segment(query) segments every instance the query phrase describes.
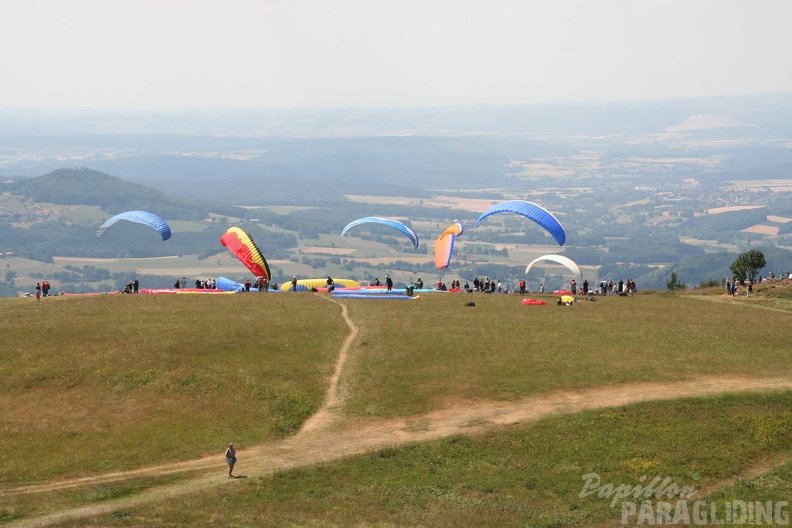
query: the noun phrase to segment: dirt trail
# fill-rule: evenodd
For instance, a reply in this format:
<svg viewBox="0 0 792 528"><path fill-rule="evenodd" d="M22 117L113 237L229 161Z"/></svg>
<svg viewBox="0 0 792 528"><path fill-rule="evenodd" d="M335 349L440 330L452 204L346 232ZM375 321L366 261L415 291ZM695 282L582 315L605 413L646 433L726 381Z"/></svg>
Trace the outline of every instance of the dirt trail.
<svg viewBox="0 0 792 528"><path fill-rule="evenodd" d="M341 402L338 393L338 386L349 351L358 331L343 304L331 301L339 305L350 332L342 345L323 405L296 436L247 449L238 450L239 466L249 477L261 476L293 468L338 460L349 456L412 443L434 440L460 434L476 434L498 427L534 422L551 415L618 406L653 400L666 400L745 391L792 390L792 379L781 378L767 379L724 377L697 378L670 383L638 383L573 391L561 391L512 402L479 401L462 403L419 416L353 424L343 422L338 412ZM213 457L64 481L32 485L0 491L0 497L38 493L87 486L103 485L138 478L149 478L177 474L186 477L179 482L150 489L139 494L88 507L78 508L36 518L6 523L5 527L49 526L67 519L99 515L192 493L220 485L234 485L226 478L223 460Z"/></svg>
<svg viewBox="0 0 792 528"><path fill-rule="evenodd" d="M350 330L348 335L342 344L323 404L321 408L303 424L300 432L304 433L321 429L326 429L337 419L337 415L332 412L339 403L341 403L338 395L338 387L341 376L348 357L348 352L351 346L358 334L358 328L349 316L347 306L334 300L330 297L321 297L340 306L342 316Z"/></svg>

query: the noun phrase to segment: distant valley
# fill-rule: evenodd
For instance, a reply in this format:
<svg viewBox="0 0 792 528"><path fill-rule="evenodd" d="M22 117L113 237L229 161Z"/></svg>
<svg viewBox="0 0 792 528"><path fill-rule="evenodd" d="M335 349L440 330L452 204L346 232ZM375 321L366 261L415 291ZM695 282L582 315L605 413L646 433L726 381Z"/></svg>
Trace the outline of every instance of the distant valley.
<svg viewBox="0 0 792 528"><path fill-rule="evenodd" d="M792 271L792 95L626 103L434 109L393 112L384 110L187 115L4 115L0 125L0 262L6 269L0 276L0 295L21 295L46 276L58 290L101 291L120 288L134 276L150 286L169 286L175 276L244 278L246 271L217 241L227 227L240 224L261 244L278 283L294 275L347 277L369 280L389 274L404 284L421 275L428 280L491 276L513 286L522 277L526 263L541 254L562 253L580 263L588 280L635 278L639 288L662 288L673 270L690 286L724 279L737 252L760 247L768 257L766 272ZM567 242L562 248L533 223L503 215L475 230L472 225L487 205L503 199L528 199L554 212L567 230ZM151 210L171 222L175 236L165 243L138 226L120 225L99 240L94 235L99 223L127 208ZM417 251L387 230L368 229L340 238L341 228L354 218L371 215L397 217L411 224L422 240ZM432 264L433 241L450 222L463 222L468 229L458 240L449 270L438 272ZM569 282L564 270L550 266L531 270L528 287L558 287Z"/></svg>

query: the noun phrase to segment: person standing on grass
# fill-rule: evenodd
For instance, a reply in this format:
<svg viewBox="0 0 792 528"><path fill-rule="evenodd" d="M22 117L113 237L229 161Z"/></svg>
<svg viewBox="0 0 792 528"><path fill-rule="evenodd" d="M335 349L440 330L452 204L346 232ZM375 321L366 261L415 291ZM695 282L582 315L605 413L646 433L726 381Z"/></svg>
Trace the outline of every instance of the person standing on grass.
<svg viewBox="0 0 792 528"><path fill-rule="evenodd" d="M228 478L234 478L233 473L233 469L236 462L235 450L233 443L230 443L225 453L226 461L229 467Z"/></svg>
<svg viewBox="0 0 792 528"><path fill-rule="evenodd" d="M41 285L38 281L36 284L36 300L39 301L40 301L41 293Z"/></svg>
<svg viewBox="0 0 792 528"><path fill-rule="evenodd" d="M297 291L297 281L296 276L293 276L293 278L291 282L292 286L292 290L290 291Z"/></svg>

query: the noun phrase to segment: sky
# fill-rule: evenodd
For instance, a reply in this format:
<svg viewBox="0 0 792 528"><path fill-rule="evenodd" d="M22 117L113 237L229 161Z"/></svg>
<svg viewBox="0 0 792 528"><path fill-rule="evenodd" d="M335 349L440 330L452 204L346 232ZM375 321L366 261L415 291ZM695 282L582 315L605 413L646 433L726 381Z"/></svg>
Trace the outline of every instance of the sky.
<svg viewBox="0 0 792 528"><path fill-rule="evenodd" d="M792 30L792 0L204 0L11 0L0 2L0 108L128 109L177 110L204 108L286 108L440 106L530 103L549 101L629 100L792 92Z"/></svg>

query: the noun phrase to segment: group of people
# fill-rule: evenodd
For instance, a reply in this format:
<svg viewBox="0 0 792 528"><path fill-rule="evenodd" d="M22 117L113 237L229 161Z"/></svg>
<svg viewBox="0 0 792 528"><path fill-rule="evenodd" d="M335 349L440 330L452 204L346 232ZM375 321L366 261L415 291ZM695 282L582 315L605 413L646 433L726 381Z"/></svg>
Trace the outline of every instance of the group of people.
<svg viewBox="0 0 792 528"><path fill-rule="evenodd" d="M598 289L592 290L589 289L588 281L584 281L582 292L583 295L588 295L589 293L601 295L614 295L631 296L637 291L635 282L632 278L625 282L623 279L619 279L618 283L614 283L612 279L603 279L600 281ZM575 291L576 290L572 290L574 295Z"/></svg>
<svg viewBox="0 0 792 528"><path fill-rule="evenodd" d="M725 285L727 295L735 296L739 294L739 288L744 284L746 296L751 296L753 289L753 285L751 280L747 279L743 281L736 277L732 280L727 278ZM761 282L761 276L760 279Z"/></svg>
<svg viewBox="0 0 792 528"><path fill-rule="evenodd" d="M40 300L41 296L48 297L51 286L47 279L42 282L37 282L35 287L36 291L36 300Z"/></svg>
<svg viewBox="0 0 792 528"><path fill-rule="evenodd" d="M194 289L216 289L216 279L200 279L196 278L194 284ZM186 276L176 280L172 287L175 289L182 289L186 288L187 282Z"/></svg>
<svg viewBox="0 0 792 528"><path fill-rule="evenodd" d="M394 283L390 275L385 275L385 286L388 292L393 290ZM407 287L409 288L412 287L412 289L423 289L423 282L419 277L417 281L412 285ZM383 285L378 276L374 281L370 281L370 285L379 287Z"/></svg>
<svg viewBox="0 0 792 528"><path fill-rule="evenodd" d="M487 278L474 277L472 287L467 280L463 285L459 279L452 280L449 286L438 277L435 287L436 291L456 291L468 293L512 293L518 291L522 295L531 292L524 278L518 281L516 290L512 290L505 286L498 280ZM596 287L592 288L588 280L584 280L582 285L578 287L577 280L572 279L569 284L569 288L573 295L577 295L578 291L583 295L619 295L630 296L636 291L635 282L632 278L627 281L620 279L617 283L610 279L602 279ZM243 285L245 291L250 291L254 286L259 292L271 289L277 289L278 285L274 283L270 283L268 277L256 277L254 281L246 279ZM195 289L217 289L217 281L214 279L195 279ZM138 293L138 283L137 279L128 284L124 291L128 293ZM424 290L424 283L419 276L408 288L416 290ZM735 282L726 280L727 294L735 287L739 288L740 282L735 278ZM393 280L390 275L385 275L385 286L389 292L393 290ZM173 284L173 288L185 288L187 279L183 277ZM331 292L335 287L335 282L332 277L328 276L325 285ZM297 276L292 276L290 291L298 291L297 284ZM378 277L371 281L371 286L383 286ZM540 283L535 293L544 293L544 283ZM49 289L49 283L45 281L46 288L44 292L45 297Z"/></svg>
<svg viewBox="0 0 792 528"><path fill-rule="evenodd" d="M503 287L500 281L490 280L489 276L483 280L476 276L473 281L473 290L471 291L482 293L488 293L503 292ZM464 291L470 291L469 285L466 281Z"/></svg>
<svg viewBox="0 0 792 528"><path fill-rule="evenodd" d="M123 290L123 293L128 294L132 294L132 293L136 294L139 293L139 281L136 279L127 283Z"/></svg>

